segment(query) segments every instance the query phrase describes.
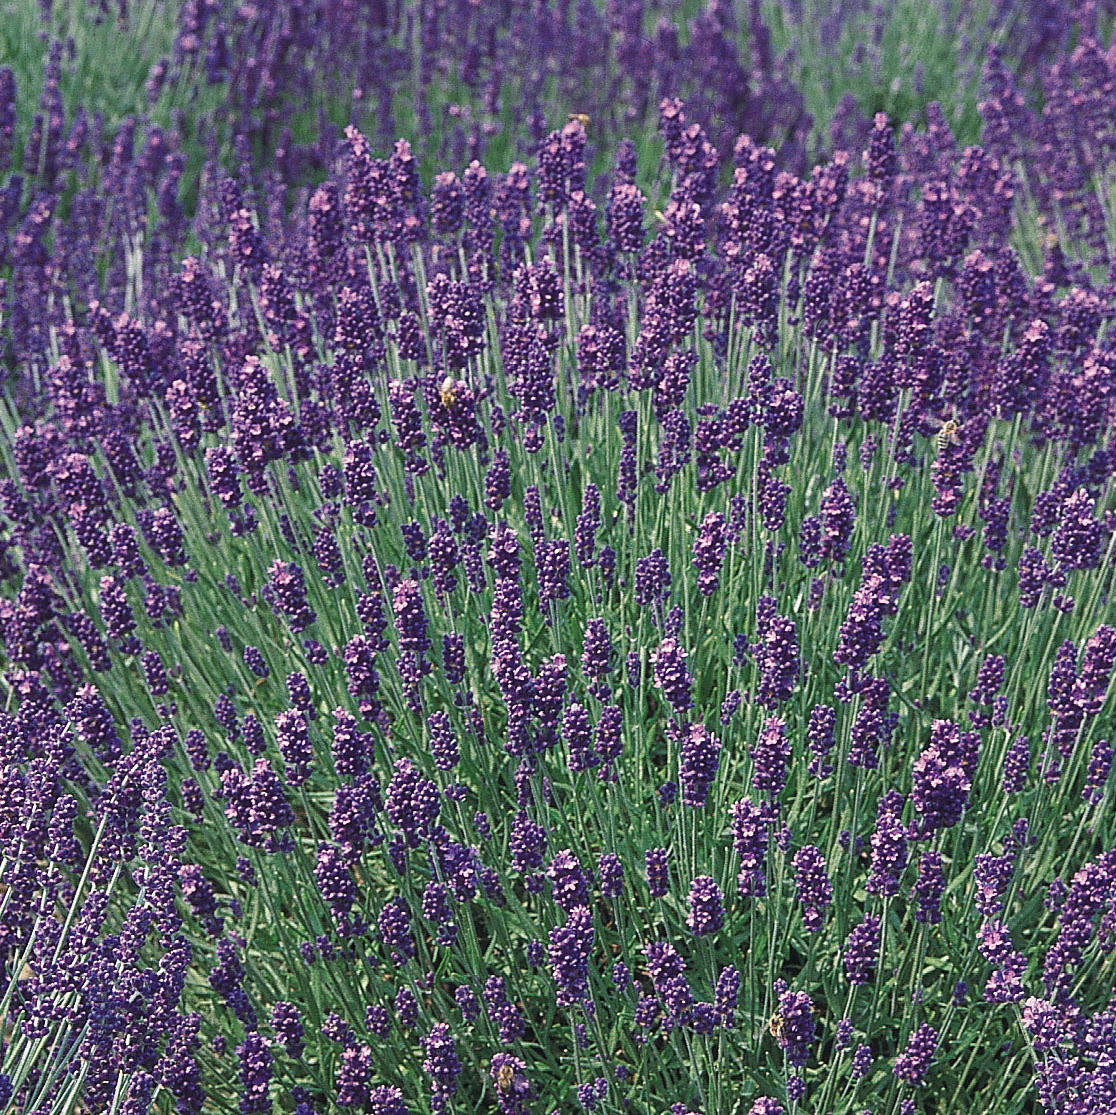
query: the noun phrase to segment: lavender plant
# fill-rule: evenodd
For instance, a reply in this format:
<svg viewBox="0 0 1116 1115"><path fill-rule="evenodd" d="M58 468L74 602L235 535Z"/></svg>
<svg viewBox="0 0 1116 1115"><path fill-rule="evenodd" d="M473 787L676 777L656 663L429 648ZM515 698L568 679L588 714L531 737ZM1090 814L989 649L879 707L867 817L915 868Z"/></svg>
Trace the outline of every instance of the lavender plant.
<svg viewBox="0 0 1116 1115"><path fill-rule="evenodd" d="M1036 155L1065 140L1052 109L1047 142L988 105L989 146L959 149L942 112L920 133L876 116L864 145L798 175L755 135L722 143L669 96L657 103L663 165L644 175L632 144L619 146L605 189L594 193L586 128L576 118L543 135L532 158L496 175L474 160L425 184L405 139L384 160L353 126L327 178L289 220L228 175L201 210L195 254L126 277L153 290L124 309L66 297L35 325L46 361L3 405L0 635L3 643L0 1106L20 1111L523 1111L776 1112L1108 1112L1112 1103L1116 857L1110 801L1115 517L1108 224L1064 221L1035 269L1030 214L1062 212L1061 173L1107 214L1105 126L1069 170ZM47 284L44 208L13 239L21 282ZM1084 41L1072 57L1079 103L1100 105L1109 57Z"/></svg>

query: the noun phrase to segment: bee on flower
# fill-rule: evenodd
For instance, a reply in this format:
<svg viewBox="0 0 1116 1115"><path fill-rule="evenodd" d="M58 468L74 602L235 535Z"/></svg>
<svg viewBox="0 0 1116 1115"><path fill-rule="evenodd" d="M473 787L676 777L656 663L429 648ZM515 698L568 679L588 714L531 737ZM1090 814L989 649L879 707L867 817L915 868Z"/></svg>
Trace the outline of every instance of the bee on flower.
<svg viewBox="0 0 1116 1115"><path fill-rule="evenodd" d="M465 385L458 382L451 376L447 375L442 382L439 393L442 405L448 409L452 408L457 398L458 391Z"/></svg>

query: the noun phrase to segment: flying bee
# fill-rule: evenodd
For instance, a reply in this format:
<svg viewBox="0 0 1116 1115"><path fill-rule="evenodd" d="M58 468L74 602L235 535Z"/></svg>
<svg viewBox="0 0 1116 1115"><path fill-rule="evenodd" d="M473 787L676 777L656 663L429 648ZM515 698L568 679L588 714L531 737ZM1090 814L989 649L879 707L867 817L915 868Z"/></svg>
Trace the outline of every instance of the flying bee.
<svg viewBox="0 0 1116 1115"><path fill-rule="evenodd" d="M769 1032L778 1040L783 1036L786 1024L786 1018L777 1012L771 1017L768 1023Z"/></svg>
<svg viewBox="0 0 1116 1115"><path fill-rule="evenodd" d="M956 446L960 444L960 431L963 423L954 415L939 424L936 434L936 450L940 455L949 446Z"/></svg>
<svg viewBox="0 0 1116 1115"><path fill-rule="evenodd" d="M942 453L949 446L955 446L960 444L959 432L961 424L955 417L945 421L938 431L936 438L937 452Z"/></svg>
<svg viewBox="0 0 1116 1115"><path fill-rule="evenodd" d="M567 122L577 122L581 124L583 128L588 128L590 124L590 116L582 112L572 112L567 114Z"/></svg>
<svg viewBox="0 0 1116 1115"><path fill-rule="evenodd" d="M442 405L448 409L452 407L456 400L458 387L458 383L454 380L452 376L447 375L442 382L440 389L440 397Z"/></svg>

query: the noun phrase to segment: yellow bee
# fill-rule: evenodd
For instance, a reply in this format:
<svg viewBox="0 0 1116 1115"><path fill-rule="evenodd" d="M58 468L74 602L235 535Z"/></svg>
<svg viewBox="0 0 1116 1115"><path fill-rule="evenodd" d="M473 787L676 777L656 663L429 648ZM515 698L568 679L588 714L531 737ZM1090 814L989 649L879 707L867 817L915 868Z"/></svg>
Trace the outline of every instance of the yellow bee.
<svg viewBox="0 0 1116 1115"><path fill-rule="evenodd" d="M777 1012L771 1017L768 1023L769 1032L778 1040L783 1034L786 1024L786 1018Z"/></svg>
<svg viewBox="0 0 1116 1115"><path fill-rule="evenodd" d="M950 418L941 425L936 436L936 445L939 455L949 446L957 446L960 442L959 435L961 424L957 418Z"/></svg>
<svg viewBox="0 0 1116 1115"><path fill-rule="evenodd" d="M442 382L440 389L440 398L443 406L450 409L456 401L458 384L451 376L447 375Z"/></svg>
<svg viewBox="0 0 1116 1115"><path fill-rule="evenodd" d="M513 1065L504 1063L498 1068L496 1078L496 1084L499 1091L506 1092L512 1088L515 1076L515 1070Z"/></svg>
<svg viewBox="0 0 1116 1115"><path fill-rule="evenodd" d="M567 122L579 122L584 128L588 128L590 124L590 117L588 114L579 112L572 112L567 115Z"/></svg>

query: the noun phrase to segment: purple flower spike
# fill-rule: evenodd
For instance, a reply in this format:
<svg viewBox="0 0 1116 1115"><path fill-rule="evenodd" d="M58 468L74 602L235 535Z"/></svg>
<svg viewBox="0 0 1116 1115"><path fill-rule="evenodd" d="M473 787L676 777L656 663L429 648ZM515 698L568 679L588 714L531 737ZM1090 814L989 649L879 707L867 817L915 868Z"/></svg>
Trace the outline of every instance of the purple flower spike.
<svg viewBox="0 0 1116 1115"><path fill-rule="evenodd" d="M809 1045L815 1037L815 1026L812 1003L808 993L791 991L781 981L775 985L779 995L777 1010L771 1020L769 1027L779 1046L785 1053L789 1064L795 1068L802 1068L809 1058Z"/></svg>
<svg viewBox="0 0 1116 1115"><path fill-rule="evenodd" d="M833 890L827 873L825 859L815 845L806 845L794 855L795 881L799 899L803 909L803 919L806 930L816 932L823 928L825 908L832 902Z"/></svg>
<svg viewBox="0 0 1116 1115"><path fill-rule="evenodd" d="M844 964L848 981L854 985L863 985L868 982L877 965L879 955L881 918L874 915L866 915L864 921L850 932L845 945Z"/></svg>
<svg viewBox="0 0 1116 1115"><path fill-rule="evenodd" d="M695 936L705 936L716 932L722 927L724 915L720 890L713 878L709 876L699 876L692 881L689 896L690 911L686 920L687 925Z"/></svg>
<svg viewBox="0 0 1116 1115"><path fill-rule="evenodd" d="M914 1086L922 1083L933 1059L937 1047L938 1033L929 1025L924 1023L911 1035L903 1052L895 1058L894 1071L897 1078L906 1083Z"/></svg>
<svg viewBox="0 0 1116 1115"><path fill-rule="evenodd" d="M679 776L683 804L692 808L704 808L720 763L721 742L700 723L690 727L682 743Z"/></svg>

